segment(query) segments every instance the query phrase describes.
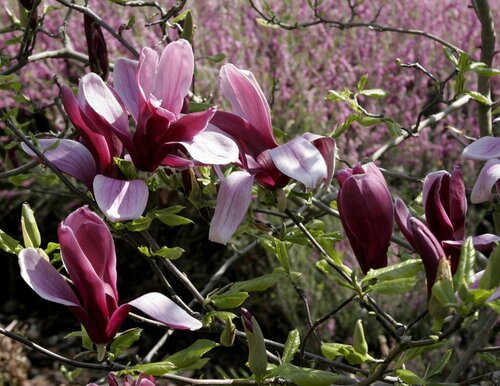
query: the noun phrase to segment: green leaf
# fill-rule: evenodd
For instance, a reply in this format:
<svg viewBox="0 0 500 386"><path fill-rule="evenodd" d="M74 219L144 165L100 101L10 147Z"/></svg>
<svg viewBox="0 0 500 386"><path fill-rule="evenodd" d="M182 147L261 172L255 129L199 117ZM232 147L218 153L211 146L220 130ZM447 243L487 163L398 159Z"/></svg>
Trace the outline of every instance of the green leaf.
<svg viewBox="0 0 500 386"><path fill-rule="evenodd" d="M326 95L325 99L332 101L345 101L349 99L350 98L346 97L343 93L339 93L338 91L334 90L329 90L327 95Z"/></svg>
<svg viewBox="0 0 500 386"><path fill-rule="evenodd" d="M205 111L214 105L210 103L204 103L190 102L189 107L189 113L204 111Z"/></svg>
<svg viewBox="0 0 500 386"><path fill-rule="evenodd" d="M232 293L229 293L217 295L210 296L209 299L217 308L224 309L230 309L238 307L246 300L249 296L248 292L236 292Z"/></svg>
<svg viewBox="0 0 500 386"><path fill-rule="evenodd" d="M356 352L360 353L361 355L366 356L368 353L368 345L365 338L363 327L361 319L358 319L355 326L353 341L353 346Z"/></svg>
<svg viewBox="0 0 500 386"><path fill-rule="evenodd" d="M134 328L126 331L122 333L118 334L111 344L110 348L110 352L114 354L116 357L120 355L133 344L140 339L141 334L144 329L138 328Z"/></svg>
<svg viewBox="0 0 500 386"><path fill-rule="evenodd" d="M345 132L352 124L354 122L358 119L359 115L360 114L350 114L347 118L342 124L337 126L334 130L332 134L332 138L337 138Z"/></svg>
<svg viewBox="0 0 500 386"><path fill-rule="evenodd" d="M369 74L365 74L359 79L357 87L358 91L359 92L363 91L365 87L367 81L368 75Z"/></svg>
<svg viewBox="0 0 500 386"><path fill-rule="evenodd" d="M183 22L183 29L180 37L192 43L194 32L194 25L191 11L187 9Z"/></svg>
<svg viewBox="0 0 500 386"><path fill-rule="evenodd" d="M13 74L8 74L10 75L0 75L0 90L12 90L16 92L17 92L22 88L22 84L19 80L17 75Z"/></svg>
<svg viewBox="0 0 500 386"><path fill-rule="evenodd" d="M443 47L443 52L445 56L452 64L456 66L458 65L458 61L456 57L452 51L449 47Z"/></svg>
<svg viewBox="0 0 500 386"><path fill-rule="evenodd" d="M367 292L372 292L390 295L393 295L405 293L412 289L418 281L418 279L414 277L410 278L405 278L388 280L374 284L369 286Z"/></svg>
<svg viewBox="0 0 500 386"><path fill-rule="evenodd" d="M219 344L213 341L206 339L199 339L189 347L174 354L165 359L174 364L177 369L183 369L191 366L197 362L203 355L219 345Z"/></svg>
<svg viewBox="0 0 500 386"><path fill-rule="evenodd" d="M492 111L493 116L494 115L496 115L500 114L500 106L498 107Z"/></svg>
<svg viewBox="0 0 500 386"><path fill-rule="evenodd" d="M164 246L158 250L153 253L154 256L157 256L165 258L170 260L174 260L180 258L184 252L184 249L183 249L179 247L173 247L171 248Z"/></svg>
<svg viewBox="0 0 500 386"><path fill-rule="evenodd" d="M453 350L454 349L449 349L433 368L433 369L429 371L428 376L427 374L426 379L428 379L434 376L441 374L441 373L449 361L451 357Z"/></svg>
<svg viewBox="0 0 500 386"><path fill-rule="evenodd" d="M454 288L459 288L459 283L464 283L468 288L469 286L474 269L475 255L475 251L472 238L469 235L463 243L461 249L461 253L459 263L456 271L453 277Z"/></svg>
<svg viewBox="0 0 500 386"><path fill-rule="evenodd" d="M498 245L491 254L488 261L485 271L479 283L479 289L492 289L500 286L500 275L497 273L500 272L500 245Z"/></svg>
<svg viewBox="0 0 500 386"><path fill-rule="evenodd" d="M150 211L148 214L148 217L159 219L160 221L169 226L175 226L186 225L194 222L188 218L175 214L179 212L185 207L179 206L174 206L167 208L158 210L158 209Z"/></svg>
<svg viewBox="0 0 500 386"><path fill-rule="evenodd" d="M399 137L402 133L401 127L398 123L391 121L393 122L387 122L386 124L388 128L391 137L395 138Z"/></svg>
<svg viewBox="0 0 500 386"><path fill-rule="evenodd" d="M379 124L384 122L384 118L378 117L374 117L363 115L362 115L357 118L357 122L363 126L371 126Z"/></svg>
<svg viewBox="0 0 500 386"><path fill-rule="evenodd" d="M138 179L138 176L137 171L135 167L131 161L125 160L118 157L114 157L113 159L115 164L116 164L119 169L127 179L131 180Z"/></svg>
<svg viewBox="0 0 500 386"><path fill-rule="evenodd" d="M406 383L410 385L425 385L425 380L424 380L417 375L411 371L406 369L400 369L396 370L396 373L401 380Z"/></svg>
<svg viewBox="0 0 500 386"><path fill-rule="evenodd" d="M216 318L223 320L233 319L237 317L237 315L231 312L225 311L212 311L207 313L204 317L202 321L203 325L206 326L210 325Z"/></svg>
<svg viewBox="0 0 500 386"><path fill-rule="evenodd" d="M462 74L464 73L458 73L455 79L454 88L455 93L457 94L461 94L464 90L465 80L465 76Z"/></svg>
<svg viewBox="0 0 500 386"><path fill-rule="evenodd" d="M210 62L217 63L223 61L226 57L226 55L222 53L218 53L218 54L207 56L203 58L206 59L210 61Z"/></svg>
<svg viewBox="0 0 500 386"><path fill-rule="evenodd" d="M456 306L456 301L455 292L453 288L453 282L447 278L438 279L434 284L432 288L432 297L436 298L441 305L446 307L451 306Z"/></svg>
<svg viewBox="0 0 500 386"><path fill-rule="evenodd" d="M0 249L8 253L17 255L17 254L23 250L23 248L18 241L9 236L9 235L2 230L0 228Z"/></svg>
<svg viewBox="0 0 500 386"><path fill-rule="evenodd" d="M486 305L493 309L497 314L500 314L500 299L497 299L491 302L487 302Z"/></svg>
<svg viewBox="0 0 500 386"><path fill-rule="evenodd" d="M332 360L340 356L344 357L351 365L358 365L364 362L369 359L368 355L364 355L356 351L353 346L345 344L333 343L322 343L321 347L321 351L323 355L327 358Z"/></svg>
<svg viewBox="0 0 500 386"><path fill-rule="evenodd" d="M367 97L373 98L377 98L377 99L386 97L388 94L385 90L381 89L365 89L367 90L362 90L359 94L363 95Z"/></svg>
<svg viewBox="0 0 500 386"><path fill-rule="evenodd" d="M24 243L25 247L39 248L41 243L41 237L35 217L34 212L28 204L24 203L22 206L22 210L21 225Z"/></svg>
<svg viewBox="0 0 500 386"><path fill-rule="evenodd" d="M289 363L285 363L272 370L265 376L273 377L278 376L286 379L299 386L328 386L335 383L344 377L330 372L295 366Z"/></svg>
<svg viewBox="0 0 500 386"><path fill-rule="evenodd" d="M280 278L286 277L286 273L284 271L276 270L272 273L263 275L259 277L252 279L244 281L237 282L232 285L229 292L240 292L244 291L249 292L258 292L265 291L276 283Z"/></svg>
<svg viewBox="0 0 500 386"><path fill-rule="evenodd" d="M131 221L125 223L126 228L131 231L134 232L140 232L149 229L150 225L151 225L152 219L148 217L141 217L141 218Z"/></svg>
<svg viewBox="0 0 500 386"><path fill-rule="evenodd" d="M168 361L163 361L161 362L154 362L146 364L139 364L130 369L125 372L128 373L133 373L137 372L147 374L145 375L161 376L168 373L175 371L177 369L175 365Z"/></svg>
<svg viewBox="0 0 500 386"><path fill-rule="evenodd" d="M373 279L377 279L378 281L382 281L395 279L410 278L414 277L416 274L422 270L422 263L421 259L410 259L400 263L388 266L383 268L377 269L370 269L366 275L362 280L362 283L366 283Z"/></svg>
<svg viewBox="0 0 500 386"><path fill-rule="evenodd" d="M477 67L479 68L473 68L472 70L476 73L481 76L488 77L492 77L500 75L500 70L495 68L481 67Z"/></svg>
<svg viewBox="0 0 500 386"><path fill-rule="evenodd" d="M300 335L299 333L296 329L289 332L287 339L285 343L282 358L283 363L287 363L292 361L294 356L297 352L300 346Z"/></svg>
<svg viewBox="0 0 500 386"><path fill-rule="evenodd" d="M488 105L488 106L492 104L492 101L488 98L480 93L475 91L467 91L464 93L470 96L475 100L481 103Z"/></svg>
<svg viewBox="0 0 500 386"><path fill-rule="evenodd" d="M285 243L280 240L276 238L274 239L276 255L280 263L287 273L291 272L290 271L290 267L288 257L288 253L287 248Z"/></svg>

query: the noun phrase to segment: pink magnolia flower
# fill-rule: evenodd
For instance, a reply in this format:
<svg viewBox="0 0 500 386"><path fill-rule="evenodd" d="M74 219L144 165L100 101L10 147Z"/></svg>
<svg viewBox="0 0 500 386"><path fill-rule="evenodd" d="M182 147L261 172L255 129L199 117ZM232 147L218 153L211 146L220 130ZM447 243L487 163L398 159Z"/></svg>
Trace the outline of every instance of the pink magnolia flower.
<svg viewBox="0 0 500 386"><path fill-rule="evenodd" d="M130 311L134 307L171 328L196 330L202 326L201 322L189 315L172 301L160 293L154 292L146 294L120 306L116 283L117 277L115 247L111 233L100 217L86 207L82 207L73 212L59 225L58 232L62 262L73 284L68 284L65 278L33 248L27 248L19 253L19 263L23 279L38 295L47 300L67 306L82 324L93 342L101 345L110 342L114 337Z"/></svg>
<svg viewBox="0 0 500 386"><path fill-rule="evenodd" d="M471 202L475 204L493 200L494 196L491 191L494 186L496 186L497 193L500 193L500 137L494 137L486 136L478 139L469 145L463 150L462 157L473 160L486 161L474 185L471 195Z"/></svg>
<svg viewBox="0 0 500 386"><path fill-rule="evenodd" d="M239 164L245 171L234 172L222 180L214 216L211 223L209 239L215 242L226 244L243 219L251 201L251 191L254 179L266 188L274 189L285 187L292 177L310 188L314 188L322 178L328 185L333 175L335 158L335 143L333 139L310 133L306 133L280 146L274 137L269 106L261 89L251 72L239 69L231 64L226 64L220 70L220 84L223 94L231 103L232 113L217 111L211 121L211 123L235 140L239 147Z"/></svg>
<svg viewBox="0 0 500 386"><path fill-rule="evenodd" d="M393 221L393 202L384 177L373 162L362 166L358 164L352 169L344 169L338 172L336 177L340 185L337 202L341 220L347 237L363 272L365 274L371 269L381 268L387 266L387 253L392 235Z"/></svg>
<svg viewBox="0 0 500 386"><path fill-rule="evenodd" d="M167 166L181 169L193 166L194 162L186 158L186 152L199 164L223 165L237 160L238 148L234 142L219 131L207 128L208 123L215 114L216 108L211 108L205 111L186 114L182 114L181 111L192 81L194 69L194 60L192 48L188 41L181 39L167 45L160 58L153 49L143 48L138 62L123 58L116 61L114 72L114 86L116 93L136 122L136 129L132 135L127 125L112 126L113 130L128 151L135 166L140 170L153 171L160 166ZM97 109L99 104L106 103L105 98L96 98L91 102Z"/></svg>

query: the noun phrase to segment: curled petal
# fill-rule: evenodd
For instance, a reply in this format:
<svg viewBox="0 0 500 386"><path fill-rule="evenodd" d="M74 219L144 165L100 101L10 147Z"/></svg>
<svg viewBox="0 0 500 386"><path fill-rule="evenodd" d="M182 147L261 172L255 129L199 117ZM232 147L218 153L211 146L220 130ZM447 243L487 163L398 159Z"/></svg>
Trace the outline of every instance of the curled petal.
<svg viewBox="0 0 500 386"><path fill-rule="evenodd" d="M327 137L311 133L305 133L301 136L310 142L315 146L322 156L327 167L327 174L325 180L325 184L329 185L333 176L335 169L335 160L336 146L335 141L332 137Z"/></svg>
<svg viewBox="0 0 500 386"><path fill-rule="evenodd" d="M210 225L209 238L211 241L223 244L227 243L243 220L245 216L251 201L252 186L254 180L254 176L244 171L238 171L232 173L222 181L217 197L217 202L214 215Z"/></svg>
<svg viewBox="0 0 500 386"><path fill-rule="evenodd" d="M413 233L408 220L412 217L405 203L397 196L395 199L395 219L399 229L406 239L411 245L415 250L417 249L415 240L413 236Z"/></svg>
<svg viewBox="0 0 500 386"><path fill-rule="evenodd" d="M160 293L153 292L141 296L138 298L128 303L130 305L140 310L147 315L156 320L167 325L168 326L177 329L185 329L196 330L202 327L202 323L198 320L192 317L185 311L172 301Z"/></svg>
<svg viewBox="0 0 500 386"><path fill-rule="evenodd" d="M450 188L450 174L445 171L437 171L426 176L423 187L423 202L427 224L429 228L434 234L438 240L453 239L454 230L453 225L449 217L450 205L449 186Z"/></svg>
<svg viewBox="0 0 500 386"><path fill-rule="evenodd" d="M135 180L127 181L114 179L101 175L97 175L94 180L93 187L95 199L99 207L108 219L114 222L131 220L139 218L145 210L147 204L149 192L146 183L141 180Z"/></svg>
<svg viewBox="0 0 500 386"><path fill-rule="evenodd" d="M462 157L467 159L478 160L488 160L494 158L500 158L500 137L485 136L478 139L469 145L463 150Z"/></svg>
<svg viewBox="0 0 500 386"><path fill-rule="evenodd" d="M77 141L66 139L41 139L38 141L41 150L47 159L52 163L62 172L70 175L81 181L91 190L92 188L92 182L97 172L96 165L93 157L89 150L83 145ZM32 150L27 147L24 143L21 148L32 157L36 157Z"/></svg>
<svg viewBox="0 0 500 386"><path fill-rule="evenodd" d="M269 149L277 146L273 133L269 106L265 97L253 74L249 71L239 69L231 63L223 65L220 71L220 83L223 95L230 101L233 113L243 118L256 128L256 135Z"/></svg>
<svg viewBox="0 0 500 386"><path fill-rule="evenodd" d="M217 131L205 130L194 137L192 142L180 142L180 144L184 146L193 159L203 164L212 165L223 165L238 161L239 153L239 149L235 142L227 136Z"/></svg>
<svg viewBox="0 0 500 386"><path fill-rule="evenodd" d="M314 188L319 180L327 177L328 172L326 163L322 155L314 145L302 137L298 137L286 143L270 150L270 154L277 169L284 174L301 182L308 188Z"/></svg>
<svg viewBox="0 0 500 386"><path fill-rule="evenodd" d="M473 237L472 241L475 249L479 251L486 251L494 249L500 242L500 237L494 234L485 234ZM464 240L446 240L442 242L443 246L447 246L459 249L461 249Z"/></svg>
<svg viewBox="0 0 500 386"><path fill-rule="evenodd" d="M160 106L170 111L178 118L184 102L184 98L188 93L192 81L194 70L194 58L192 48L189 42L182 38L167 45L162 54L159 61L154 89L153 93L157 99L162 101Z"/></svg>
<svg viewBox="0 0 500 386"><path fill-rule="evenodd" d="M136 122L138 121L139 109L139 89L137 81L137 76L138 62L136 61L124 58L119 58L115 63L113 73L113 84L116 91L122 100L125 106L134 118Z"/></svg>
<svg viewBox="0 0 500 386"><path fill-rule="evenodd" d="M51 264L47 261L33 248L26 248L19 253L19 263L21 270L21 275L27 284L41 297L46 300L58 303L67 306L73 306L80 307L80 302L74 292L69 285Z"/></svg>
<svg viewBox="0 0 500 386"><path fill-rule="evenodd" d="M495 198L491 191L493 187L497 182L500 178L500 159L489 159L483 167L476 181L472 190L471 197L471 202L475 204L488 201L491 201Z"/></svg>

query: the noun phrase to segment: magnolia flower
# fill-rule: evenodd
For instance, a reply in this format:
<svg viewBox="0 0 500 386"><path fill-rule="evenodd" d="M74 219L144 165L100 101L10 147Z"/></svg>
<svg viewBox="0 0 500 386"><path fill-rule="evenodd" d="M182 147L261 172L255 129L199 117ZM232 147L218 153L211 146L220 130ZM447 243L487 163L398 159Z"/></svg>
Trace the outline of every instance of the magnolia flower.
<svg viewBox="0 0 500 386"><path fill-rule="evenodd" d="M328 185L333 175L335 158L335 141L331 138L308 133L279 146L274 137L269 106L261 89L251 72L239 69L231 64L226 64L220 70L220 83L223 95L229 100L233 113L217 111L212 119L211 123L234 139L239 147L239 164L245 171L234 172L222 180L214 216L211 223L209 239L215 242L226 244L242 221L250 205L252 184L255 180L263 186L271 189L284 188L292 177L310 188L314 188L321 179Z"/></svg>
<svg viewBox="0 0 500 386"><path fill-rule="evenodd" d="M238 146L230 139L219 131L207 128L208 123L215 114L216 108L183 115L181 111L192 81L194 69L194 60L192 48L188 41L181 39L167 45L160 58L154 50L147 48L142 49L138 62L123 58L116 60L114 71L114 90L136 122L135 133L131 133L125 120L118 125L110 126L128 151L132 161L139 170L153 171L161 165L181 169L193 166L194 162L186 158L186 152L198 163L216 165L228 164L238 159ZM95 109L111 119L115 110L107 101L113 91L96 95L90 103ZM103 82L101 88L105 86Z"/></svg>
<svg viewBox="0 0 500 386"><path fill-rule="evenodd" d="M387 252L392 234L393 220L393 207L392 198L388 190L386 182L382 174L373 162L362 166L358 164L352 169L344 169L338 172L336 177L340 185L337 202L341 220L347 237L362 270L365 274L371 269L381 268L387 266Z"/></svg>
<svg viewBox="0 0 500 386"><path fill-rule="evenodd" d="M19 263L23 279L42 298L67 306L82 324L93 342L102 347L113 339L129 312L134 307L160 322L172 328L196 330L202 326L201 322L187 314L184 310L162 294L154 292L143 295L138 298L120 306L116 284L117 277L115 247L111 233L100 217L86 207L82 207L73 212L59 225L58 232L62 261L72 283L71 284L46 260L34 248L27 248L19 253Z"/></svg>
<svg viewBox="0 0 500 386"><path fill-rule="evenodd" d="M481 170L472 190L471 197L471 202L475 204L493 200L494 196L491 191L494 186L496 186L497 193L500 193L500 137L494 137L486 136L478 139L469 145L463 150L462 157L469 159L483 161L487 161Z"/></svg>
<svg viewBox="0 0 500 386"><path fill-rule="evenodd" d="M123 380L122 386L155 386L155 381L153 376L141 374L136 380L130 375L126 375ZM115 376L111 372L108 376L108 386L120 386ZM91 383L86 386L98 386L94 383Z"/></svg>

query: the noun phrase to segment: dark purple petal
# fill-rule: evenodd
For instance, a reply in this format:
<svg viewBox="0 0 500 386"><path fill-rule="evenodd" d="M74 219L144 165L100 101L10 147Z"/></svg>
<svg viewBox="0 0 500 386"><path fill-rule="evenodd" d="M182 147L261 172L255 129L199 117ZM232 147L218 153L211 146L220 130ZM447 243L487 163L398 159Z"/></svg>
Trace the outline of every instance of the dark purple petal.
<svg viewBox="0 0 500 386"><path fill-rule="evenodd" d="M453 226L453 232L454 239L463 239L465 234L465 222L467 210L467 201L465 191L465 187L461 171L461 167L458 165L454 165L449 184L449 214L450 220Z"/></svg>
<svg viewBox="0 0 500 386"><path fill-rule="evenodd" d="M395 217L398 227L406 239L416 251L417 247L414 239L412 230L409 223L409 219L412 217L405 203L397 196L395 199Z"/></svg>
<svg viewBox="0 0 500 386"><path fill-rule="evenodd" d="M226 244L232 236L245 216L251 201L252 186L254 180L254 176L245 171L241 171L232 173L222 181L217 197L217 202L214 215L210 225L209 239L214 242Z"/></svg>
<svg viewBox="0 0 500 386"><path fill-rule="evenodd" d="M426 176L423 187L423 204L427 223L429 228L434 234L438 240L448 240L454 238L454 228L449 216L450 206L450 174L445 171L437 171Z"/></svg>
<svg viewBox="0 0 500 386"><path fill-rule="evenodd" d="M185 311L171 300L161 294L156 292L152 292L141 296L138 298L129 302L128 304L140 310L150 317L174 329L185 329L196 330L202 327L202 323L198 320L192 317Z"/></svg>
<svg viewBox="0 0 500 386"><path fill-rule="evenodd" d="M485 234L473 237L473 244L475 249L479 251L486 251L494 249L500 242L500 237L494 234ZM446 240L442 242L443 246L446 246L458 249L461 249L464 240Z"/></svg>

